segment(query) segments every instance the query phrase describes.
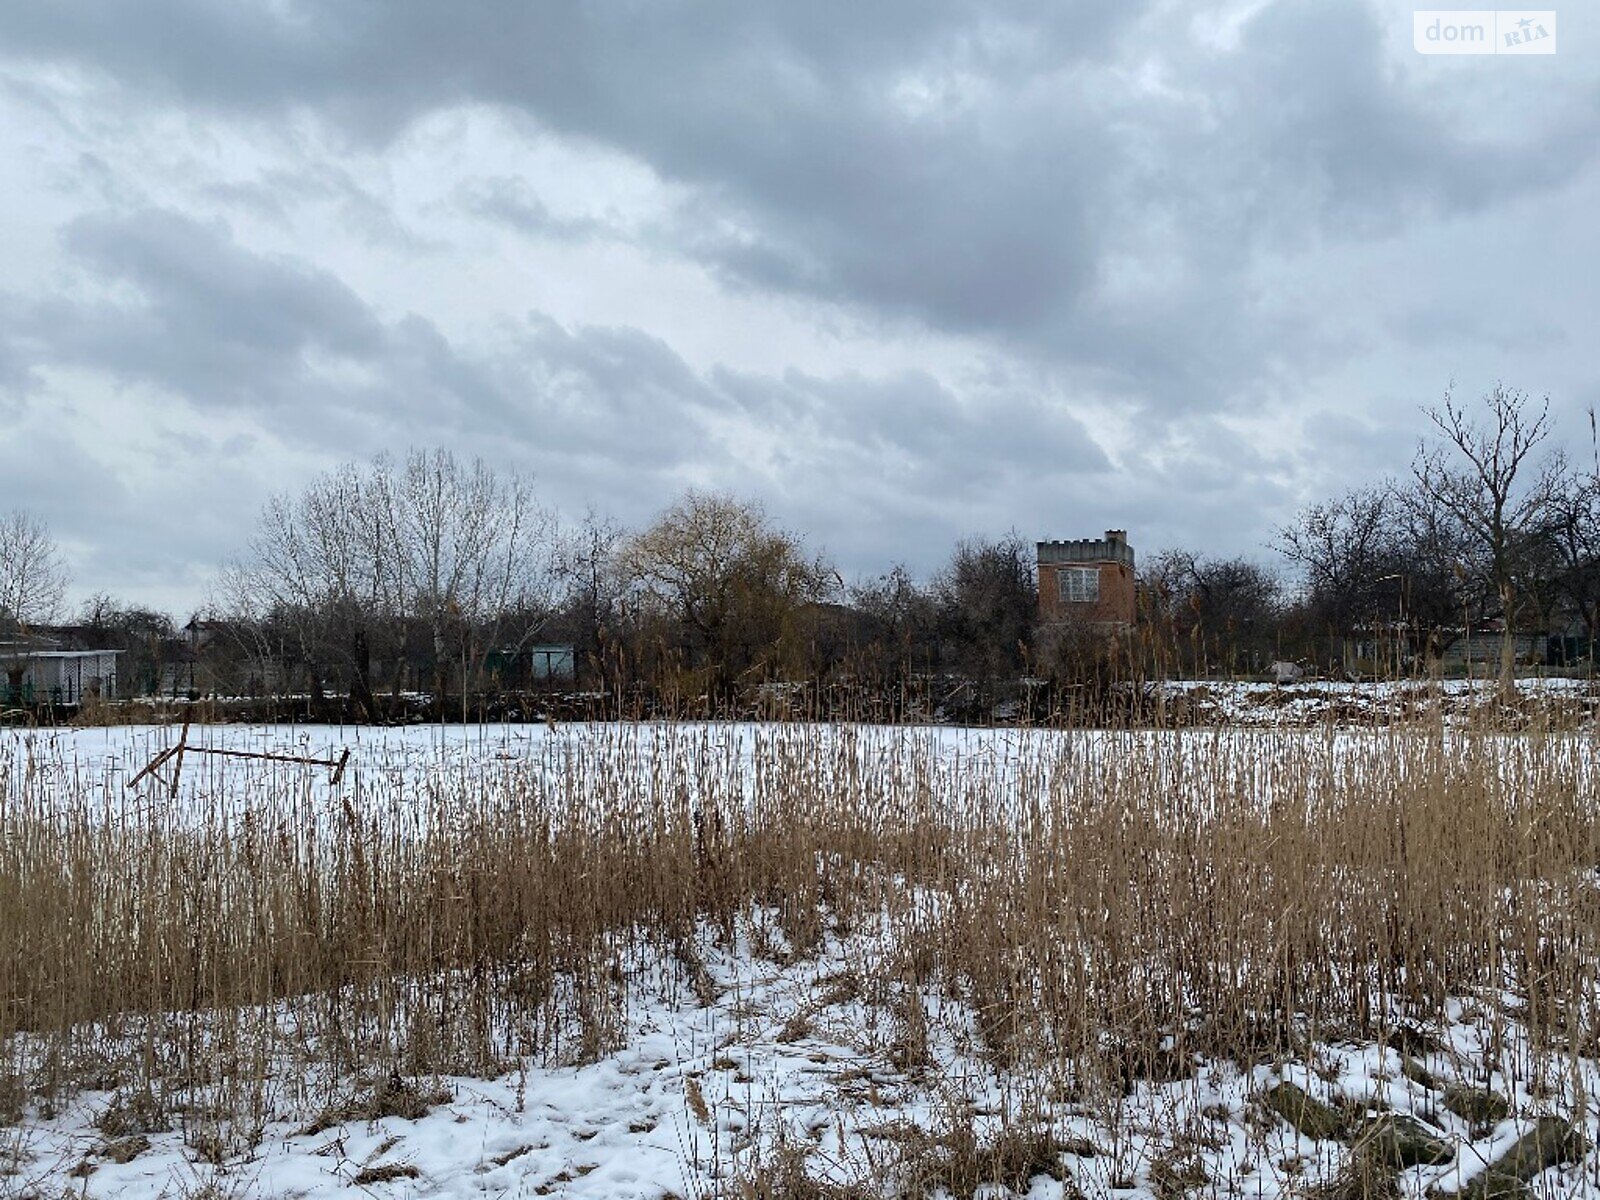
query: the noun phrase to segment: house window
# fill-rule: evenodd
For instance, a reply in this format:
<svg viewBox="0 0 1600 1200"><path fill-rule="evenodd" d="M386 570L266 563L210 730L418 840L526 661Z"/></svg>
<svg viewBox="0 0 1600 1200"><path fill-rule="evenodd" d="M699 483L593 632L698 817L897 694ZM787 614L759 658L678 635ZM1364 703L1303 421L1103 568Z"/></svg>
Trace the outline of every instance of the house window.
<svg viewBox="0 0 1600 1200"><path fill-rule="evenodd" d="M1094 567L1071 567L1060 569L1057 574L1060 601L1066 603L1096 603L1099 599L1099 570Z"/></svg>

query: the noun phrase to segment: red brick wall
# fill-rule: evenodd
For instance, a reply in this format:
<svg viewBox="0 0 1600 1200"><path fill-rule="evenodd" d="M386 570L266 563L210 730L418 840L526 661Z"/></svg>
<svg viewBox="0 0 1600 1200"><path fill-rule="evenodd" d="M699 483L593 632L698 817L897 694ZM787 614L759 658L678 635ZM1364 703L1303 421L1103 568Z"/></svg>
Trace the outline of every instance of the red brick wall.
<svg viewBox="0 0 1600 1200"><path fill-rule="evenodd" d="M1039 569L1039 613L1042 621L1072 620L1093 623L1111 623L1134 624L1136 614L1134 572L1124 564L1111 562L1069 563L1042 565ZM1095 567L1099 572L1099 599L1097 603L1061 602L1057 572L1074 567Z"/></svg>

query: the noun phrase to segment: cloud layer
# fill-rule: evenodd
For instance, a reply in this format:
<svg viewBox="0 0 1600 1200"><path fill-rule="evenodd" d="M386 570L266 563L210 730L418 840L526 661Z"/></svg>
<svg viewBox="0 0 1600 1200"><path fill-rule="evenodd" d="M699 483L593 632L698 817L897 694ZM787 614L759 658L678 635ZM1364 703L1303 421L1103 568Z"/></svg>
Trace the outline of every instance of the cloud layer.
<svg viewBox="0 0 1600 1200"><path fill-rule="evenodd" d="M1421 429L1414 412L1454 378L1470 390L1500 379L1552 395L1568 420L1597 396L1582 332L1594 325L1600 60L1573 28L1555 59L1427 59L1410 51L1410 9L1342 0L1214 5L960 3L643 5L160 0L138 5L0 5L0 246L14 267L0 287L0 409L10 415L6 460L34 462L46 445L98 467L92 486L33 493L75 552L84 586L153 589L174 607L197 601L211 558L244 541L261 502L336 460L441 443L535 474L547 499L574 512L591 503L640 521L689 483L745 490L828 548L851 575L902 560L929 570L957 536L980 530L1050 538L1127 524L1140 544L1251 552L1305 498L1403 466ZM231 481L197 522L180 517L219 472Z"/></svg>

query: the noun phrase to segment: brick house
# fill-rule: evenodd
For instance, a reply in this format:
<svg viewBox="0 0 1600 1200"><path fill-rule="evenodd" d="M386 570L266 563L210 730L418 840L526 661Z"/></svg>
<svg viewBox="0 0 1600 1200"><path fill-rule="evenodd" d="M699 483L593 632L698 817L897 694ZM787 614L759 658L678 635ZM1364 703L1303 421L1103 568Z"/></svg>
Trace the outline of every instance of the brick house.
<svg viewBox="0 0 1600 1200"><path fill-rule="evenodd" d="M1115 629L1131 628L1136 619L1135 558L1124 530L1108 530L1103 538L1037 542L1037 564L1039 591L1039 615L1042 622L1078 622Z"/></svg>

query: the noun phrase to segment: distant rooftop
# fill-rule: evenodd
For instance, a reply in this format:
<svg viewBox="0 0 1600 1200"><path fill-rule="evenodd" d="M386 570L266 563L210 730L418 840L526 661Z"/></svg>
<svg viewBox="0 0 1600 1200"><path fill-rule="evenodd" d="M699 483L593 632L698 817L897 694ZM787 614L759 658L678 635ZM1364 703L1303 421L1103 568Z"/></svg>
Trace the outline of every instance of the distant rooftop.
<svg viewBox="0 0 1600 1200"><path fill-rule="evenodd" d="M1037 543L1038 563L1044 565L1067 563L1116 562L1133 569L1135 565L1134 551L1127 541L1126 530L1108 530L1103 538L1041 541Z"/></svg>
<svg viewBox="0 0 1600 1200"><path fill-rule="evenodd" d="M49 650L35 649L0 642L0 657L25 657L31 659L57 659L119 655L125 651L110 649L84 650Z"/></svg>

